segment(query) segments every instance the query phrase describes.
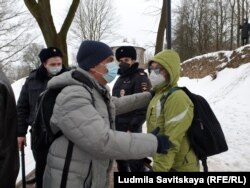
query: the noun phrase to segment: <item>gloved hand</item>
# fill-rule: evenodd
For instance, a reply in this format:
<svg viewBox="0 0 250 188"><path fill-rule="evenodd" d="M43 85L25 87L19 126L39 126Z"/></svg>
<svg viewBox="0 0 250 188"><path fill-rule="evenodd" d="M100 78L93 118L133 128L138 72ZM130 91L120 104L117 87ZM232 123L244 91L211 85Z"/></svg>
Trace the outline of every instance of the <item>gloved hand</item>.
<svg viewBox="0 0 250 188"><path fill-rule="evenodd" d="M158 142L157 153L164 154L166 154L168 149L169 149L170 145L169 143L169 139L168 136L164 135L159 135L160 128L158 127L154 129L151 133L156 136Z"/></svg>

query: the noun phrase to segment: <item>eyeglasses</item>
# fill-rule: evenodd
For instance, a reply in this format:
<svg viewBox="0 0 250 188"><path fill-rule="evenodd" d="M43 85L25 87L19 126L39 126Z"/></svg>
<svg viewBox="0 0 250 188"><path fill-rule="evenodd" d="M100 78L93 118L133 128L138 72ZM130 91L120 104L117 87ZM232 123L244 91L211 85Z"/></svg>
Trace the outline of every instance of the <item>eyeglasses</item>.
<svg viewBox="0 0 250 188"><path fill-rule="evenodd" d="M155 73L156 74L160 74L160 73L162 69L163 68L158 67L154 67L150 66L149 68L149 72L150 74L153 70Z"/></svg>
<svg viewBox="0 0 250 188"><path fill-rule="evenodd" d="M119 62L122 63L127 63L132 59L128 58L123 58L125 59L120 59Z"/></svg>

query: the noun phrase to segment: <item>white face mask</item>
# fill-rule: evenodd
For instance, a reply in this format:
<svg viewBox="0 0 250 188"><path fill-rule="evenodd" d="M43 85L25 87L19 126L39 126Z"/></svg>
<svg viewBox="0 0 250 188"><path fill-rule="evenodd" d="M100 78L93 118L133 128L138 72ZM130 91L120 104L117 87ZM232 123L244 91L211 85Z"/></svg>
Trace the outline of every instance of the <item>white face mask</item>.
<svg viewBox="0 0 250 188"><path fill-rule="evenodd" d="M161 74L160 73L158 74L154 73L156 72L152 70L152 71L149 76L149 79L151 83L153 88L154 88L159 85L165 82L165 77Z"/></svg>
<svg viewBox="0 0 250 188"><path fill-rule="evenodd" d="M62 66L58 66L54 67L48 67L47 69L50 74L54 76L58 74L62 69Z"/></svg>

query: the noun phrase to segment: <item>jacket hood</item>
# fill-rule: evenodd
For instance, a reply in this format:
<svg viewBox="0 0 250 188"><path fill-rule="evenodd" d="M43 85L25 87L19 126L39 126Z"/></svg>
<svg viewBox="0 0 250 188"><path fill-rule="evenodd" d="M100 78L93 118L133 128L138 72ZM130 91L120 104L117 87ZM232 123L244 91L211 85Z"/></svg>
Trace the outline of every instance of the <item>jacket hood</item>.
<svg viewBox="0 0 250 188"><path fill-rule="evenodd" d="M158 53L150 60L149 65L150 66L152 62L156 62L163 66L168 72L170 76L170 81L169 86L176 86L180 76L180 58L178 54L173 50L165 50Z"/></svg>

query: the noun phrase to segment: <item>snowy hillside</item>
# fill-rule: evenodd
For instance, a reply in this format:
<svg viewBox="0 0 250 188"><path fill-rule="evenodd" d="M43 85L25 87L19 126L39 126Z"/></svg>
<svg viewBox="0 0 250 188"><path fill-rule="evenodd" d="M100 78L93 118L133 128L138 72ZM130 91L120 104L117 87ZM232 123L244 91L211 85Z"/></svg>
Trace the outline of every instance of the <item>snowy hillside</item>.
<svg viewBox="0 0 250 188"><path fill-rule="evenodd" d="M250 63L241 66L236 69L227 68L217 74L217 78L213 81L210 76L208 76L202 79L190 79L183 76L179 81L179 86L186 86L195 93L202 95L207 99L221 123L223 129L228 143L229 149L227 152L208 158L209 171L250 171L250 124L249 126L250 118L250 101L247 96L250 96ZM30 143L26 148L26 173L28 174L34 167L34 163L31 151L30 150ZM22 79L12 84L16 97L18 97L23 83L26 79ZM20 171L17 182L21 179L21 171ZM110 85L111 89L114 83L114 81Z"/></svg>
<svg viewBox="0 0 250 188"><path fill-rule="evenodd" d="M250 95L250 63L239 66L237 69L231 69L227 68L217 74L217 78L213 82L209 76L199 80L195 79L191 80L187 78L181 78L178 85L185 85L191 89L192 91L202 95L209 101L222 126L226 138L228 143L229 149L227 152L207 158L210 171L250 171L250 136L250 101L248 98Z"/></svg>

